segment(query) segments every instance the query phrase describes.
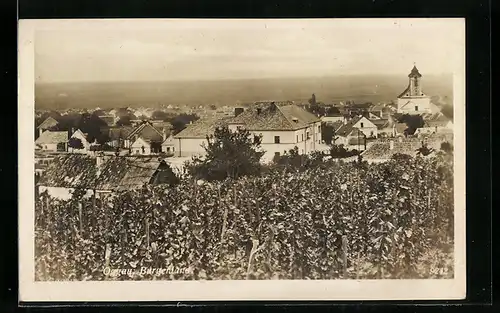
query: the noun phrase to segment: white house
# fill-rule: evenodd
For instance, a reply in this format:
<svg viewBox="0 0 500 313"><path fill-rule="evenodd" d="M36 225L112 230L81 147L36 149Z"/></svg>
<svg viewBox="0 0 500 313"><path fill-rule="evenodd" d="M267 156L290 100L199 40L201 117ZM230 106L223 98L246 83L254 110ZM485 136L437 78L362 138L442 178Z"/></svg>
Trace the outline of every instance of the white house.
<svg viewBox="0 0 500 313"><path fill-rule="evenodd" d="M147 141L141 137L138 137L132 144L130 147L132 156L133 155L150 155L151 153L151 144Z"/></svg>
<svg viewBox="0 0 500 313"><path fill-rule="evenodd" d="M80 140L83 146L81 149L73 148L68 145L68 152L75 153L88 153L90 150L91 143L87 140L87 135L82 132L82 131L78 129L71 136L69 140L70 142L72 137Z"/></svg>
<svg viewBox="0 0 500 313"><path fill-rule="evenodd" d="M261 147L265 152L263 159L264 162L272 160L275 155L280 155L298 146L299 154L307 154L321 149L321 120L317 117L289 101L266 101L264 102L259 102L247 109L228 121L228 126L230 130L235 131L239 126L248 130L253 136L262 136Z"/></svg>
<svg viewBox="0 0 500 313"><path fill-rule="evenodd" d="M397 112L405 114L416 114L431 113L431 101L430 97L423 93L421 83L421 78L422 76L419 72L415 65L411 72L408 76L409 78L409 82L407 88L398 96L397 103Z"/></svg>
<svg viewBox="0 0 500 313"><path fill-rule="evenodd" d="M276 155L287 152L295 147L299 148L299 153L306 154L320 149L321 141L321 120L312 114L288 101L279 102L275 101L256 102L252 107L244 110L240 108L235 109L235 116L224 119L214 120L198 120L173 137L174 142L175 156L182 157L205 154L205 150L202 146L207 144L206 137L214 132L218 126L227 126L231 131L235 131L239 128L246 128L252 136L262 136L261 147L265 153L262 159L263 163L269 161Z"/></svg>
<svg viewBox="0 0 500 313"><path fill-rule="evenodd" d="M57 152L55 151L63 152L67 151L68 133L67 131L51 131L47 130L42 132L39 137L35 141L35 148L39 150L48 151L52 151Z"/></svg>
<svg viewBox="0 0 500 313"><path fill-rule="evenodd" d="M144 151L149 151L145 154L152 154L161 152L161 146L170 131L166 126L161 129L154 127L152 123L148 122L143 122L135 128L132 132L130 132L124 142L125 147L131 149L131 154L144 154L142 151L142 146L144 145ZM137 148L141 150L137 153ZM147 143L147 146L143 143Z"/></svg>
<svg viewBox="0 0 500 313"><path fill-rule="evenodd" d="M452 132L453 130L453 122L447 118L443 116L435 120L424 120L424 126L416 130L415 134L419 135L426 134L443 133Z"/></svg>
<svg viewBox="0 0 500 313"><path fill-rule="evenodd" d="M367 138L374 138L378 137L378 129L376 125L370 120L363 116L359 116L345 122L343 126L336 131L336 135L341 136L346 136L350 133L353 128L355 128L362 132Z"/></svg>

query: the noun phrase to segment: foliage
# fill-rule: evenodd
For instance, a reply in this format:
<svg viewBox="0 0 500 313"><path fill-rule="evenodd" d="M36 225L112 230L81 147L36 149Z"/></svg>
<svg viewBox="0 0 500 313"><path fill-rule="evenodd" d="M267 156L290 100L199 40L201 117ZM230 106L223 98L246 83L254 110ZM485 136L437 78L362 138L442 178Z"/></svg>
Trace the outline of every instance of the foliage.
<svg viewBox="0 0 500 313"><path fill-rule="evenodd" d="M75 149L83 149L84 147L82 142L81 139L73 137L71 137L68 141L68 147Z"/></svg>
<svg viewBox="0 0 500 313"><path fill-rule="evenodd" d="M432 153L435 150L432 148L430 148L424 143L423 142L421 147L417 149L417 154L419 155L426 156Z"/></svg>
<svg viewBox="0 0 500 313"><path fill-rule="evenodd" d="M157 110L158 111L154 111L151 116L152 120L156 120L169 121L172 117L172 115L168 113L163 111Z"/></svg>
<svg viewBox="0 0 500 313"><path fill-rule="evenodd" d="M330 156L333 158L342 158L351 157L359 154L359 151L355 149L353 150L347 150L344 146L343 144L335 145L337 144L333 144L331 145L330 146Z"/></svg>
<svg viewBox="0 0 500 313"><path fill-rule="evenodd" d="M315 151L310 154L299 154L299 150L297 146L295 147L282 155L281 156L277 155L273 158L273 164L278 167L284 169L291 169L296 170L303 171L309 168L313 168L318 166L323 163L324 156L322 152L318 151Z"/></svg>
<svg viewBox="0 0 500 313"><path fill-rule="evenodd" d="M441 150L447 153L451 153L453 151L453 147L451 143L447 141L441 143L440 148Z"/></svg>
<svg viewBox="0 0 500 313"><path fill-rule="evenodd" d="M131 126L132 124L131 119L132 121L132 117L128 115L127 115L120 117L116 123L117 126Z"/></svg>
<svg viewBox="0 0 500 313"><path fill-rule="evenodd" d="M207 137L208 144L204 148L207 154L203 157L194 157L190 163L188 163L186 167L191 175L198 178L202 178L210 181L215 180L223 180L227 178L235 179L242 176L251 175L256 175L260 173L260 160L264 153L260 149L261 137L257 136L252 136L248 130L240 129L234 132L225 127L220 127L215 130L214 134Z"/></svg>
<svg viewBox="0 0 500 313"><path fill-rule="evenodd" d="M422 116L420 115L404 114L400 117L398 122L402 123L406 123L406 124L408 128L406 131L408 135L413 135L417 129L423 127L424 125L424 121Z"/></svg>
<svg viewBox="0 0 500 313"><path fill-rule="evenodd" d="M35 201L35 280L227 279L290 279L453 278L453 212L453 165L438 158L425 159L417 157L409 162L390 161L365 167L343 162L331 162L300 172L269 171L266 175L243 177L237 181L227 181L198 183L192 180L183 180L175 188L162 185L119 193L107 199L86 199L82 193L67 201L54 200L44 193ZM137 274L141 267L161 268L167 265L181 269L192 269L186 273L166 273L161 275ZM106 245L110 247L109 267L113 268L136 269L135 273L113 277L104 275ZM252 242L257 243L259 250L249 267Z"/></svg>
<svg viewBox="0 0 500 313"><path fill-rule="evenodd" d="M199 119L199 118L200 117L195 114L188 114L182 113L169 120L173 128L172 129L173 135L175 135L181 131L186 127L186 125Z"/></svg>
<svg viewBox="0 0 500 313"><path fill-rule="evenodd" d="M329 145L334 141L335 131L333 126L327 123L322 123L321 128L321 133L322 139L325 143Z"/></svg>

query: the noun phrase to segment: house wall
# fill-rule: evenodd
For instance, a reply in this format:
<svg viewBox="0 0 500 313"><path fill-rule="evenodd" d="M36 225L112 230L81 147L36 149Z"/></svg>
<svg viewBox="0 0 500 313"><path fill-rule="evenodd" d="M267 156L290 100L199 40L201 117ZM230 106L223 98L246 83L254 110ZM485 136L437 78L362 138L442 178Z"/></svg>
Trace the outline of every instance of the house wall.
<svg viewBox="0 0 500 313"><path fill-rule="evenodd" d="M81 132L77 131L70 137L72 138L76 138L80 139L83 145L83 149L76 149L69 147L68 146L68 151L72 153L87 153L90 149L90 143L89 143Z"/></svg>
<svg viewBox="0 0 500 313"><path fill-rule="evenodd" d="M151 146L146 142L142 140L136 140L131 146L131 154L134 155L150 155L151 153ZM144 153L142 149L142 148L144 147Z"/></svg>
<svg viewBox="0 0 500 313"><path fill-rule="evenodd" d="M367 137L377 137L378 135L378 129L375 124L374 124L367 119L366 118L362 118L354 125L353 126L357 128ZM361 123L363 123L363 127L361 127Z"/></svg>
<svg viewBox="0 0 500 313"><path fill-rule="evenodd" d="M47 191L50 196L61 200L67 200L71 199L72 193L74 190L74 188L57 187L39 186L39 194L43 192ZM90 198L93 194L93 190L87 190L86 195L85 193L84 198Z"/></svg>
<svg viewBox="0 0 500 313"><path fill-rule="evenodd" d="M338 121L342 122L344 121L344 117L342 116L323 116L322 118L321 116L321 121L327 123L334 123Z"/></svg>
<svg viewBox="0 0 500 313"><path fill-rule="evenodd" d="M429 113L431 112L430 103L430 98L428 97L411 97L407 98L398 98L397 103L398 109L398 113L409 114L418 114ZM415 106L418 106L418 111L415 111ZM412 102L405 106L405 105L408 101Z"/></svg>
<svg viewBox="0 0 500 313"><path fill-rule="evenodd" d="M203 143L207 144L206 138L175 138L174 141L175 156L180 157L188 157L196 155L202 155L206 152L202 146Z"/></svg>

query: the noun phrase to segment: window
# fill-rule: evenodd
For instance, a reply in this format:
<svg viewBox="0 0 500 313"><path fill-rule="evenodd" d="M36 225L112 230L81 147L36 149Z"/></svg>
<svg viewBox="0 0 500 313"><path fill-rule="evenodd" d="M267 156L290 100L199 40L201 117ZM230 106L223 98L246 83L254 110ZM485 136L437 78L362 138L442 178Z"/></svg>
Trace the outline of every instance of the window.
<svg viewBox="0 0 500 313"><path fill-rule="evenodd" d="M166 150L168 152L170 152L170 147L167 147Z"/></svg>
<svg viewBox="0 0 500 313"><path fill-rule="evenodd" d="M141 148L143 155L145 152L145 148L143 145Z"/></svg>
<svg viewBox="0 0 500 313"><path fill-rule="evenodd" d="M374 136L374 132L372 130L370 133L371 138L372 137Z"/></svg>
<svg viewBox="0 0 500 313"><path fill-rule="evenodd" d="M310 138L309 133L308 131L306 134L306 139L308 140Z"/></svg>
<svg viewBox="0 0 500 313"><path fill-rule="evenodd" d="M304 134L301 135L301 139L303 142L304 138Z"/></svg>
<svg viewBox="0 0 500 313"><path fill-rule="evenodd" d="M274 143L279 144L280 142L280 136L274 136Z"/></svg>
<svg viewBox="0 0 500 313"><path fill-rule="evenodd" d="M364 123L360 122L362 123L360 124L362 129L364 127Z"/></svg>
<svg viewBox="0 0 500 313"><path fill-rule="evenodd" d="M136 150L136 154L139 154L139 150Z"/></svg>
<svg viewBox="0 0 500 313"><path fill-rule="evenodd" d="M297 134L296 139L296 141L299 142L299 138Z"/></svg>
<svg viewBox="0 0 500 313"><path fill-rule="evenodd" d="M172 152L176 151L175 150L175 147L172 147Z"/></svg>
<svg viewBox="0 0 500 313"><path fill-rule="evenodd" d="M418 111L418 106L415 106L415 111Z"/></svg>
<svg viewBox="0 0 500 313"><path fill-rule="evenodd" d="M321 126L318 126L318 132L321 132Z"/></svg>

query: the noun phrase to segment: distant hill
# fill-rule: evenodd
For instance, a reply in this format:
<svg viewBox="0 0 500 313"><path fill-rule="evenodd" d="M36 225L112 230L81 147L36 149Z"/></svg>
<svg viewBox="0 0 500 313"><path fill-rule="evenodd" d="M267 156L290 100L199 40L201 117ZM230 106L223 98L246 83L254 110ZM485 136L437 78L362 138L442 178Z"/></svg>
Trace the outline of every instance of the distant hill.
<svg viewBox="0 0 500 313"><path fill-rule="evenodd" d="M35 84L35 105L37 109L91 108L98 107L103 109L128 106L133 107L143 106L154 107L171 104L204 105L214 104L218 106L272 99L306 102L314 92L318 101L329 103L337 103L341 101L351 100L355 102L387 102L395 99L400 92L404 90L408 83L406 75L398 76L349 76L273 79L216 80L210 81L112 82L79 83ZM439 99L451 99L452 93L452 83L451 76L423 76L423 88L426 93Z"/></svg>

